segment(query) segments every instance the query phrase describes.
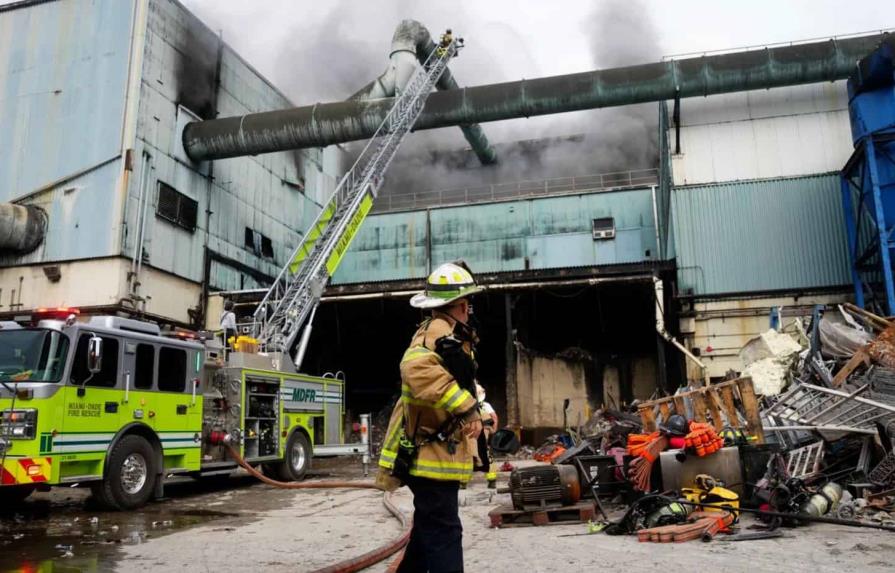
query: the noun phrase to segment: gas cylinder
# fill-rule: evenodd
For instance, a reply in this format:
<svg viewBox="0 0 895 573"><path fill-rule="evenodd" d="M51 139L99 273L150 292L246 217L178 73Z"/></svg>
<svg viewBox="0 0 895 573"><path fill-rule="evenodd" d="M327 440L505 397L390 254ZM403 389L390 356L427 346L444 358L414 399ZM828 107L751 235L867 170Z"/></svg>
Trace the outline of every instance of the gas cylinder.
<svg viewBox="0 0 895 573"><path fill-rule="evenodd" d="M810 497L800 508L801 512L810 515L818 517L825 515L830 510L832 506L836 505L842 496L842 488L838 483L831 482L822 487L821 490Z"/></svg>

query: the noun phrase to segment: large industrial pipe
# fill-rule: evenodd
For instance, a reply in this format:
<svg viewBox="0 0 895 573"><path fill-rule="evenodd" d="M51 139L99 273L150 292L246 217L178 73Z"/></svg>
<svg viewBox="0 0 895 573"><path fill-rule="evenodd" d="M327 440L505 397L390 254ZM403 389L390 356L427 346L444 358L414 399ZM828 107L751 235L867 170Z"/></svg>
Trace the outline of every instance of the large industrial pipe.
<svg viewBox="0 0 895 573"><path fill-rule="evenodd" d="M9 203L0 203L0 252L27 253L37 248L43 240L46 232L47 222L47 215L41 208L31 205L21 205Z"/></svg>
<svg viewBox="0 0 895 573"><path fill-rule="evenodd" d="M414 129L428 129L573 111L751 90L838 80L848 77L859 59L872 51L882 41L893 42L888 33L705 56L558 76L459 89L431 94ZM393 99L339 102L190 123L183 133L184 146L189 156L195 161L257 154L298 148L317 147L371 137L391 108Z"/></svg>
<svg viewBox="0 0 895 573"><path fill-rule="evenodd" d="M429 31L420 22L413 20L402 20L396 29L392 41L389 66L383 74L353 95L350 99L359 100L370 100L396 96L409 80L416 67L415 63L424 64L428 56L436 47ZM496 163L496 152L488 141L481 127L477 124L459 125L465 138L482 164L486 165ZM460 89L449 68L445 68L436 85L438 89L443 91Z"/></svg>

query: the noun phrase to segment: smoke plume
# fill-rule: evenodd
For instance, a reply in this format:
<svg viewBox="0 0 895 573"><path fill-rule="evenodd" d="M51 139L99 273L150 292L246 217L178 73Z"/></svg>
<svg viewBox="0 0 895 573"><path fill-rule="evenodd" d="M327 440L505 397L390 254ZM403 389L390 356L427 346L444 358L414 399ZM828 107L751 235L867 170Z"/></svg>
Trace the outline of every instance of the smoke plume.
<svg viewBox="0 0 895 573"><path fill-rule="evenodd" d="M497 145L499 164L486 167L480 166L470 149L450 149L448 141L441 140L444 130L414 134L415 142L411 151L402 153L391 168L383 193L398 194L517 181L546 179L649 168L658 165L656 104L641 105L576 112L552 116L549 126L531 129L532 122L522 119L483 125L490 140L508 142ZM661 56L656 30L646 6L639 0L610 0L602 3L583 20L582 30L589 38L594 68L605 68L657 61ZM455 141L460 131L455 129L450 141ZM500 81L492 78L483 82ZM560 132L566 137L556 137Z"/></svg>
<svg viewBox="0 0 895 573"><path fill-rule="evenodd" d="M463 2L442 3L399 0L388 2L357 2L338 0L314 11L295 11L293 2L270 3L280 11L268 17L263 30L246 30L239 24L233 26L243 32L240 39L269 37L268 43L277 46L262 71L297 105L344 100L381 73L388 64L390 40L396 25L406 17L421 21L435 37L447 27L464 32L468 46L450 66L461 87L558 74L557 69L539 69L531 51L542 41L537 26L516 29L505 21L486 21L469 12ZM481 167L457 127L414 132L390 168L382 194L399 194L492 183L542 179L653 167L656 163L657 111L654 103L639 106L575 112L530 119L519 119L483 124L484 131L498 150L498 165ZM581 22L581 31L588 37L592 68L602 68L655 61L661 56L650 14L641 0L602 0ZM189 3L209 7L198 12L212 24L226 27L212 0L193 0ZM356 154L363 141L345 146ZM565 57L564 46L552 46L559 57Z"/></svg>

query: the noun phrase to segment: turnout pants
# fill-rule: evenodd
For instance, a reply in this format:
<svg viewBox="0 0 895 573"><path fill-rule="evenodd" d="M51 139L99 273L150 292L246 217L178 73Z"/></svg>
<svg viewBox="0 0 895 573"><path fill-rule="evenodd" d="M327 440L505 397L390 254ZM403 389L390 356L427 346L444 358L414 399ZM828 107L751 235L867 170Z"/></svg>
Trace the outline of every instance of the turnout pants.
<svg viewBox="0 0 895 573"><path fill-rule="evenodd" d="M462 542L462 527L459 515L458 497L459 483L409 476L406 481L413 494L414 511L412 532L402 561L397 573L454 573L463 571Z"/></svg>

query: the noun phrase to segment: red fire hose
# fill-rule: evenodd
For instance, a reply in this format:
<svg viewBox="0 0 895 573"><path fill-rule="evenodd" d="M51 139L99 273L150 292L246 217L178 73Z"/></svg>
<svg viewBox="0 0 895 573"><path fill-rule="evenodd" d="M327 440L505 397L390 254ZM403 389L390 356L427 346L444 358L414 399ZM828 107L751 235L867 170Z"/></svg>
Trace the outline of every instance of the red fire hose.
<svg viewBox="0 0 895 573"><path fill-rule="evenodd" d="M314 571L313 573L353 573L373 565L387 558L404 548L409 540L412 522L393 504L390 491L383 495L383 503L387 510L401 523L402 533L392 541L366 553ZM373 482L330 481L302 482L298 483L273 480L258 471L246 462L235 448L228 444L224 444L230 455L237 463L251 475L263 482L272 486L285 489L330 489L335 488L378 489ZM400 562L399 558L392 566Z"/></svg>

